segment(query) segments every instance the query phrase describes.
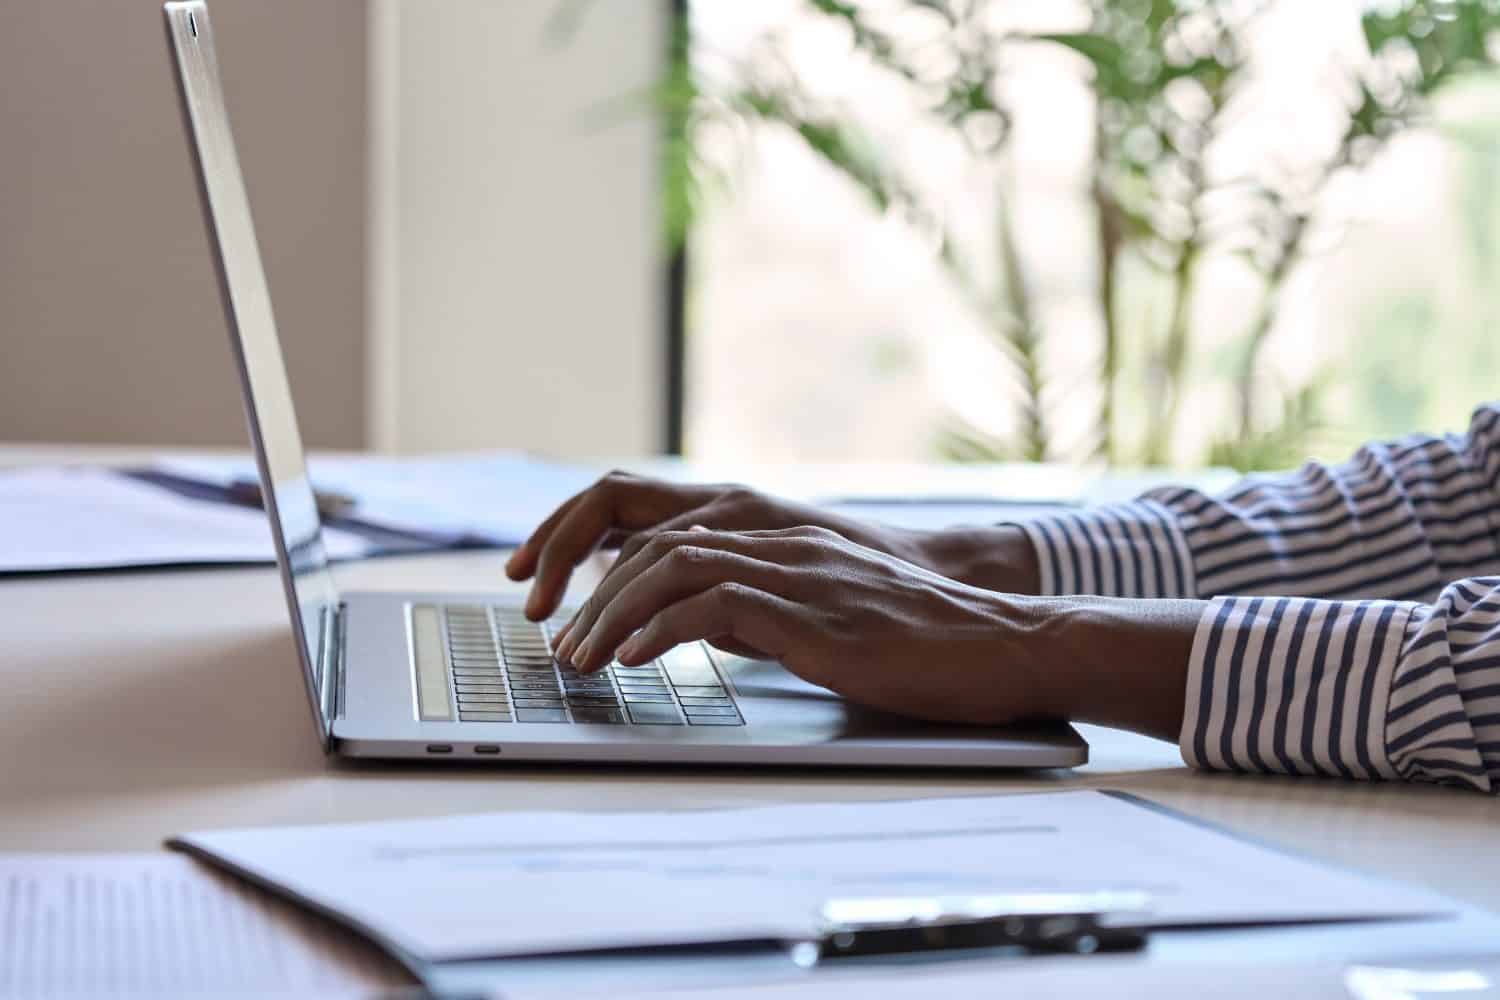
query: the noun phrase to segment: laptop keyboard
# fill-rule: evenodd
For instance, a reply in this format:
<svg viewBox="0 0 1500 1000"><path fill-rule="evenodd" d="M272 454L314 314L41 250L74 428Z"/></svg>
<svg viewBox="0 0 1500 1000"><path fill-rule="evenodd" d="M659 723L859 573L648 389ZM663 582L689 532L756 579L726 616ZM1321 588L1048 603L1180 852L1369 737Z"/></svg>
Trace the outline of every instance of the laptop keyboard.
<svg viewBox="0 0 1500 1000"><path fill-rule="evenodd" d="M516 608L508 606L448 605L443 608L450 674L460 722L676 726L743 726L744 718L702 643L679 646L655 661L635 668L613 663L587 676L556 662L551 653L551 636L567 619L569 613L561 612L547 623L532 623Z"/></svg>

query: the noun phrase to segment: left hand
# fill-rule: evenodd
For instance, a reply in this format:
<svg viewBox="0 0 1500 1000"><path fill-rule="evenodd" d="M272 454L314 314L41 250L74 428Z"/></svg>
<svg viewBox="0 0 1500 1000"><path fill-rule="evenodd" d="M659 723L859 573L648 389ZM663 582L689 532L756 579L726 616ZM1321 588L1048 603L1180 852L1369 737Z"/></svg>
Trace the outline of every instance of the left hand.
<svg viewBox="0 0 1500 1000"><path fill-rule="evenodd" d="M1025 717L1054 716L1061 710L1041 658L1025 647L1045 619L1034 602L972 587L855 543L828 529L808 527L746 532L695 530L662 532L615 567L558 637L557 657L588 673L616 659L628 666L646 662L679 644L703 639L732 652L776 659L801 678L871 707L930 719L997 724Z"/></svg>

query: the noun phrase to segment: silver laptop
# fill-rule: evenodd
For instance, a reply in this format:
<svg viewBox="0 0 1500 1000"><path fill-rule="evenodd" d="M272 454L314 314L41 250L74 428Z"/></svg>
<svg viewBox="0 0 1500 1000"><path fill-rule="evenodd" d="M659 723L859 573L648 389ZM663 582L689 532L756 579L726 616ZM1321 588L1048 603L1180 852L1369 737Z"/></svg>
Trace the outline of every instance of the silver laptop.
<svg viewBox="0 0 1500 1000"><path fill-rule="evenodd" d="M532 623L522 615L517 593L363 593L340 591L329 567L242 177L225 107L207 7L203 2L173 2L164 9L187 125L195 150L200 187L265 501L313 714L326 751L349 756L479 762L546 761L965 767L1067 767L1087 761L1087 744L1066 724L995 728L924 723L859 709L827 691L802 682L777 664L726 656L702 643L680 646L650 665L626 668L617 664L586 678L554 662L551 630L560 622Z"/></svg>

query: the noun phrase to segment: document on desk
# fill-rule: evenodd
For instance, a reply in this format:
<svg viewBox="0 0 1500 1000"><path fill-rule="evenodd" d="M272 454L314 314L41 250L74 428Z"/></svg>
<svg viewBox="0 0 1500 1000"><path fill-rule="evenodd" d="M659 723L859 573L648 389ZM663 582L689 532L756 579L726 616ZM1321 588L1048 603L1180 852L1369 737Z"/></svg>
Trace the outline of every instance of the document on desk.
<svg viewBox="0 0 1500 1000"><path fill-rule="evenodd" d="M387 956L328 921L316 918L181 855L159 853L95 855L0 855L0 996L164 997L218 995L367 995L371 990L408 985L411 981Z"/></svg>
<svg viewBox="0 0 1500 1000"><path fill-rule="evenodd" d="M557 506L598 478L598 473L585 467L539 459L519 453L501 452L421 458L312 456L309 460L309 474L317 491L344 496L354 502L348 516L359 523L417 537L438 545L477 544L495 546L518 545ZM235 482L256 479L256 468L248 458L191 458L159 462L155 470L227 489Z"/></svg>
<svg viewBox="0 0 1500 1000"><path fill-rule="evenodd" d="M1026 891L1145 890L1154 900L1150 921L1161 926L1366 919L1440 913L1446 904L1429 894L1377 882L1253 844L1124 797L1080 792L888 802L793 805L722 811L633 813L503 813L394 822L199 833L173 843L341 916L381 940L428 961L600 948L773 939L801 939L816 931L816 912L830 898L961 895Z"/></svg>
<svg viewBox="0 0 1500 1000"><path fill-rule="evenodd" d="M99 468L39 468L0 473L0 572L46 572L164 565L271 562L275 559L272 538L265 515L259 510L186 498ZM362 538L335 531L324 537L332 559L356 558L369 553L371 546Z"/></svg>
<svg viewBox="0 0 1500 1000"><path fill-rule="evenodd" d="M1351 1000L1343 968L1337 965L1244 965L1227 967L1217 962L1150 963L1139 959L1097 955L1080 962L1077 958L1032 958L1025 960L970 960L848 969L821 968L777 982L738 986L715 986L711 992L697 988L612 992L609 1000L679 1000L691 996L710 995L715 1000L911 1000L916 997L1024 998L1028 1000L1075 1000L1082 997L1115 1000L1201 1000L1206 997L1221 1000ZM506 990L506 1000L556 1000L563 993L543 989ZM1360 1000L1430 1000L1424 995L1389 993ZM1441 1000L1493 1000L1492 996L1448 996Z"/></svg>

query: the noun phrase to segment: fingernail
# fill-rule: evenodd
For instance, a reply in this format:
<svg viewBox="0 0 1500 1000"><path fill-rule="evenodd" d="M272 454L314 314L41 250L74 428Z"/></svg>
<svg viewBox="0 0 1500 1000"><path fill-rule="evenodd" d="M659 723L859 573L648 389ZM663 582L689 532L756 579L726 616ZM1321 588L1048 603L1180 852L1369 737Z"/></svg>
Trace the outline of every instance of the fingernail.
<svg viewBox="0 0 1500 1000"><path fill-rule="evenodd" d="M592 654L592 643L586 639L577 650L575 655L570 655L570 659L574 666L581 671L586 670Z"/></svg>
<svg viewBox="0 0 1500 1000"><path fill-rule="evenodd" d="M616 658L622 663L628 666L635 665L632 661L636 659L640 650L641 640L636 636L632 636L617 651Z"/></svg>

